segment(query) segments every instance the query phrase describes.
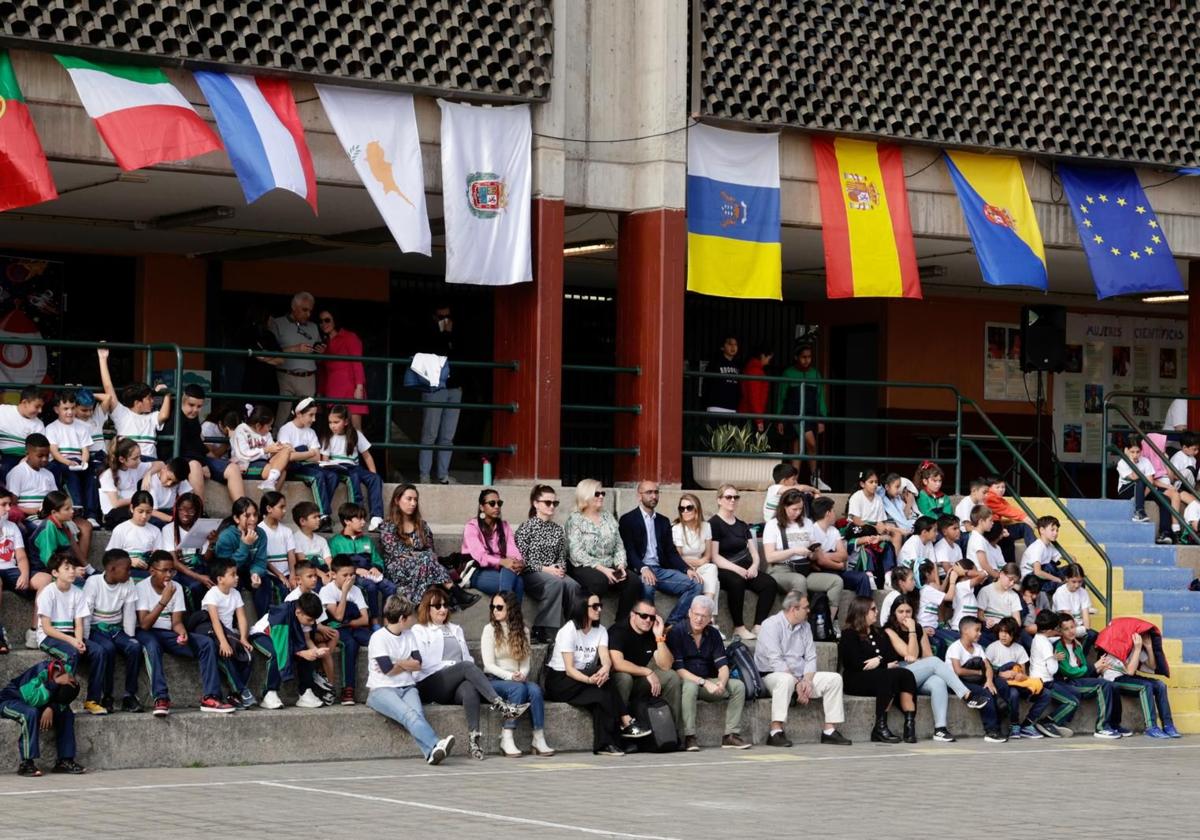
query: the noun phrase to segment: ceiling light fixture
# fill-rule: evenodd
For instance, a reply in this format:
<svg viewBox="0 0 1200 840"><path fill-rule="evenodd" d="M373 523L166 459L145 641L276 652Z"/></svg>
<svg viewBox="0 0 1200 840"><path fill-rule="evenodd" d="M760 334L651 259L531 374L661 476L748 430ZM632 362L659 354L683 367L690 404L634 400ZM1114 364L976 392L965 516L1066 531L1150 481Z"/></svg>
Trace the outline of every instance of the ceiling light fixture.
<svg viewBox="0 0 1200 840"><path fill-rule="evenodd" d="M564 257L571 257L613 251L616 247L616 242L613 240L591 240L567 244L564 246L563 253Z"/></svg>
<svg viewBox="0 0 1200 840"><path fill-rule="evenodd" d="M232 218L235 214L235 209L230 206L211 206L188 211L160 216L143 222L134 222L134 228L138 230L152 229L157 230L171 229L202 224Z"/></svg>
<svg viewBox="0 0 1200 840"><path fill-rule="evenodd" d="M1177 294L1175 295L1163 295L1146 297L1141 300L1142 303L1153 304L1186 303L1190 297L1186 294Z"/></svg>

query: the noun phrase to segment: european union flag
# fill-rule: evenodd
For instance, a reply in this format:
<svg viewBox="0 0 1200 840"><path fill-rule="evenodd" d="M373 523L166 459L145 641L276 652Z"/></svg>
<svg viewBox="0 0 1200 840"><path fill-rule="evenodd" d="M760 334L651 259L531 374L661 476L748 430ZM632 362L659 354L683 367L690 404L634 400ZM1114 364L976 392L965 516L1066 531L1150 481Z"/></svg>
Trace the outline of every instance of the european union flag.
<svg viewBox="0 0 1200 840"><path fill-rule="evenodd" d="M1129 168L1097 168L1069 166L1060 164L1057 170L1072 210L1100 299L1121 295L1154 292L1184 292L1183 282L1160 225L1134 171Z"/></svg>

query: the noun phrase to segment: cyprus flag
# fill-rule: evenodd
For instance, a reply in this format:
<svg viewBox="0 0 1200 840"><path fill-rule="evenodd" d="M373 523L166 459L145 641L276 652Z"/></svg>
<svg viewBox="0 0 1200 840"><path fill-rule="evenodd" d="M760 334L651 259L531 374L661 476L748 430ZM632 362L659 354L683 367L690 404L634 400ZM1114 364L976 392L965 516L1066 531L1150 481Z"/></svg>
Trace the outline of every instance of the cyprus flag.
<svg viewBox="0 0 1200 840"><path fill-rule="evenodd" d="M339 139L385 222L402 251L431 255L431 236L425 200L421 154L412 95L321 85L316 86L322 105Z"/></svg>

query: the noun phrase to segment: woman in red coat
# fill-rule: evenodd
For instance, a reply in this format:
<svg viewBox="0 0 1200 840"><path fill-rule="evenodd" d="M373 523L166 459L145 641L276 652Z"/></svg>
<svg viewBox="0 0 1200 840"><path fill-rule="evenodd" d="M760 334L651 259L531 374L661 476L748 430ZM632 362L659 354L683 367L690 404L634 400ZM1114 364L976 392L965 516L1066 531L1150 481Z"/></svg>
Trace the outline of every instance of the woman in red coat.
<svg viewBox="0 0 1200 840"><path fill-rule="evenodd" d="M741 397L738 413L766 415L770 391L770 382L744 379L741 383ZM774 354L770 348L763 346L756 348L741 372L746 375L761 376L766 375L766 366L770 364ZM756 431L763 431L766 427L765 421L759 418L755 423Z"/></svg>
<svg viewBox="0 0 1200 840"><path fill-rule="evenodd" d="M318 374L318 385L317 392L320 396L338 400L366 399L364 366L359 361L329 360L320 362ZM350 330L339 327L332 313L328 310L322 310L319 315L318 324L325 338L324 353L337 356L361 356L363 351L361 339ZM351 415L351 422L355 429L361 431L363 418L368 412L368 406L350 403L348 407Z"/></svg>

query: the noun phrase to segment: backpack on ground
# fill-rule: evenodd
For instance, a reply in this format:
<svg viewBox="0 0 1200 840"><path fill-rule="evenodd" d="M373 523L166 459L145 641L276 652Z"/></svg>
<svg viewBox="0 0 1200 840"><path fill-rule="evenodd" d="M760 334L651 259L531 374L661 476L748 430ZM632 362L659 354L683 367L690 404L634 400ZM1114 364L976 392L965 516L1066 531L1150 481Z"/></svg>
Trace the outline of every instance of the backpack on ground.
<svg viewBox="0 0 1200 840"><path fill-rule="evenodd" d="M726 655L730 662L731 676L741 680L745 686L747 699L751 700L759 698L769 697L770 693L754 661L753 654L747 646L736 638L726 647Z"/></svg>
<svg viewBox="0 0 1200 840"><path fill-rule="evenodd" d="M673 715L667 703L660 698L652 698L638 704L635 710L637 720L649 728L651 735L646 741L639 742L639 750L643 749L643 744L657 752L672 752L678 750L679 746L677 731Z"/></svg>

